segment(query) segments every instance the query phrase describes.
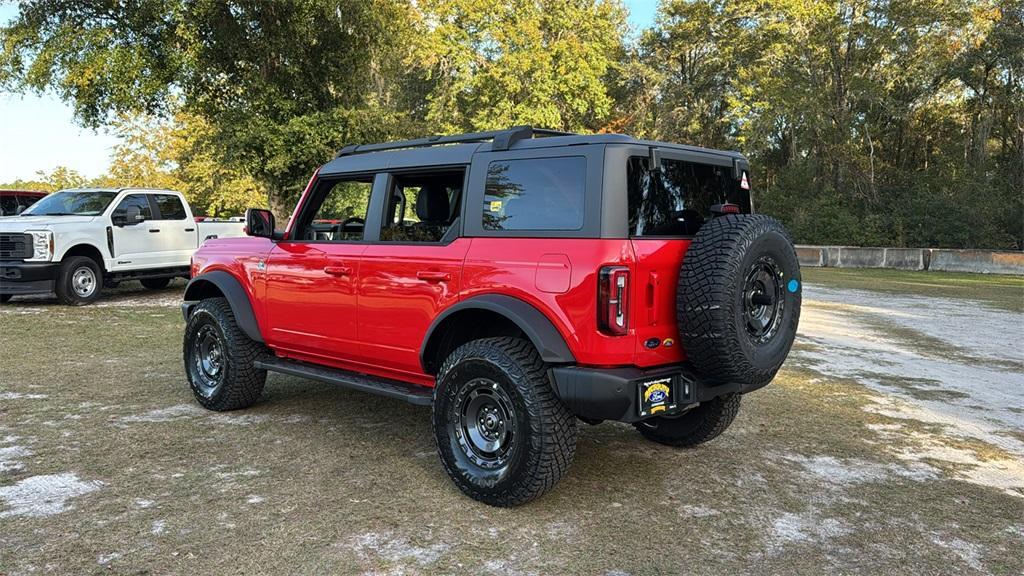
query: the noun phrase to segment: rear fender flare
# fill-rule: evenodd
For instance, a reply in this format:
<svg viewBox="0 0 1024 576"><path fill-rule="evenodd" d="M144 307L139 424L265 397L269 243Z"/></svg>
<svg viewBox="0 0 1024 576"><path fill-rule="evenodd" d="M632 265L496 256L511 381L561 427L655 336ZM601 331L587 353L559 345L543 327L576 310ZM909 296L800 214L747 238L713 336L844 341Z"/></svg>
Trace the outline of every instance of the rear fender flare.
<svg viewBox="0 0 1024 576"><path fill-rule="evenodd" d="M509 296L493 294L472 297L462 301L446 309L433 320L424 337L420 350L420 363L425 373L429 373L430 361L441 338L439 330L447 319L460 312L473 309L484 310L496 313L506 318L518 326L535 347L543 360L552 364L571 364L577 362L564 338L551 321L538 309L525 301Z"/></svg>
<svg viewBox="0 0 1024 576"><path fill-rule="evenodd" d="M226 271L213 271L191 279L185 290L183 309L187 320L190 315L192 306L200 300L207 294L211 287L216 289L228 302L239 328L251 339L260 343L265 343L253 310L252 304L246 291L239 281Z"/></svg>

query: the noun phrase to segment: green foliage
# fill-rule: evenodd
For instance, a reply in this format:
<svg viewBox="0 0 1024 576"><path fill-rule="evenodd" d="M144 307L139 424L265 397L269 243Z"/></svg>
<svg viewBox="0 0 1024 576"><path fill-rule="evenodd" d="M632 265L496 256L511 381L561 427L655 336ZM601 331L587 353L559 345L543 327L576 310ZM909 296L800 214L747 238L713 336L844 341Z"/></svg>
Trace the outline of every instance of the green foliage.
<svg viewBox="0 0 1024 576"><path fill-rule="evenodd" d="M525 124L579 131L615 130L640 136L743 151L752 160L756 208L782 218L800 242L1006 248L1024 248L1024 7L1019 0L661 0L655 25L633 37L626 26L626 12L618 0L150 0L140 2L28 0L19 5L19 17L1 33L0 88L16 91L52 89L74 105L79 120L95 127L145 117L144 124L122 124L130 139L117 153L109 182L177 186L210 213L226 214L259 200L285 219L314 169L343 144Z"/></svg>
<svg viewBox="0 0 1024 576"><path fill-rule="evenodd" d="M801 243L1024 248L1024 8L1020 3L995 0L930 0L919 2L828 0L664 0L655 27L645 32L632 60L622 106L623 129L659 138L741 150L752 158L757 208L781 218Z"/></svg>
<svg viewBox="0 0 1024 576"><path fill-rule="evenodd" d="M424 67L433 86L427 95L427 120L445 132L494 129L524 124L567 130L598 130L608 119L614 105L609 89L609 76L624 52L625 12L617 0L426 0L416 3L417 31L411 63Z"/></svg>

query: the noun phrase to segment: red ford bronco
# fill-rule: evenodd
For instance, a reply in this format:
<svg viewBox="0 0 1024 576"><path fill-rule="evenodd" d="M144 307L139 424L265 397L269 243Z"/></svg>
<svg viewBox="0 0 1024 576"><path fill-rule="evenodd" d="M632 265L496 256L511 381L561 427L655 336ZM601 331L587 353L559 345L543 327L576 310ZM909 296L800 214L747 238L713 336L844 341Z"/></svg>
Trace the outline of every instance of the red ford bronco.
<svg viewBox="0 0 1024 576"><path fill-rule="evenodd" d="M719 436L736 417L742 396L771 382L788 353L796 333L801 301L800 273L794 247L785 229L772 218L751 213L748 161L738 154L609 134L581 135L518 127L507 130L347 147L313 175L285 231L277 231L270 211L247 211L247 238L210 240L195 253L183 305L186 327L183 350L187 378L198 402L211 410L243 409L259 400L268 371L304 377L432 406L434 436L440 460L453 481L466 495L492 505L513 506L538 497L555 485L573 461L578 420L591 424L607 420L631 423L645 438L671 446L691 447Z"/></svg>

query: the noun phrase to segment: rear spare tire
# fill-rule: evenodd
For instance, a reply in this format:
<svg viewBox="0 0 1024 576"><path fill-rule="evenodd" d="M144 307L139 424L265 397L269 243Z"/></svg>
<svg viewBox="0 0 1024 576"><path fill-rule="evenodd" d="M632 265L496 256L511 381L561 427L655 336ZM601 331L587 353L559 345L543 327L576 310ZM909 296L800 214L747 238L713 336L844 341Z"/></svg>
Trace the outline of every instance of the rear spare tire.
<svg viewBox="0 0 1024 576"><path fill-rule="evenodd" d="M764 386L772 380L790 351L799 321L802 288L799 265L793 244L786 230L778 221L764 215L726 215L714 219L702 226L685 255L681 269L677 300L677 312L682 344L693 367L711 384L738 383L743 393Z"/></svg>

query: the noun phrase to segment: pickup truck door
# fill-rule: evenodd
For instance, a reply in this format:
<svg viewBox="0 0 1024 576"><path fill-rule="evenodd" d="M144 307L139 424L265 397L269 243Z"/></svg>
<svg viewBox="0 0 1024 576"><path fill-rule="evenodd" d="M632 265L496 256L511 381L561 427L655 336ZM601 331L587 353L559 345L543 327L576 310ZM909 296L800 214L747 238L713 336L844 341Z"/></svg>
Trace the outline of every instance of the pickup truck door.
<svg viewBox="0 0 1024 576"><path fill-rule="evenodd" d="M153 220L154 212L148 193L133 193L122 198L111 214L112 224L111 228L114 265L113 270L127 270L159 267L159 255L161 248L159 223ZM140 221L127 221L130 206L138 209L138 214L144 219Z"/></svg>
<svg viewBox="0 0 1024 576"><path fill-rule="evenodd" d="M186 208L182 198L175 194L166 194L154 193L151 198L155 201L156 213L150 227L150 233L155 234L158 240L159 253L155 257L158 267L180 267L189 265L192 254L198 246L197 225ZM153 228L159 231L152 232Z"/></svg>

